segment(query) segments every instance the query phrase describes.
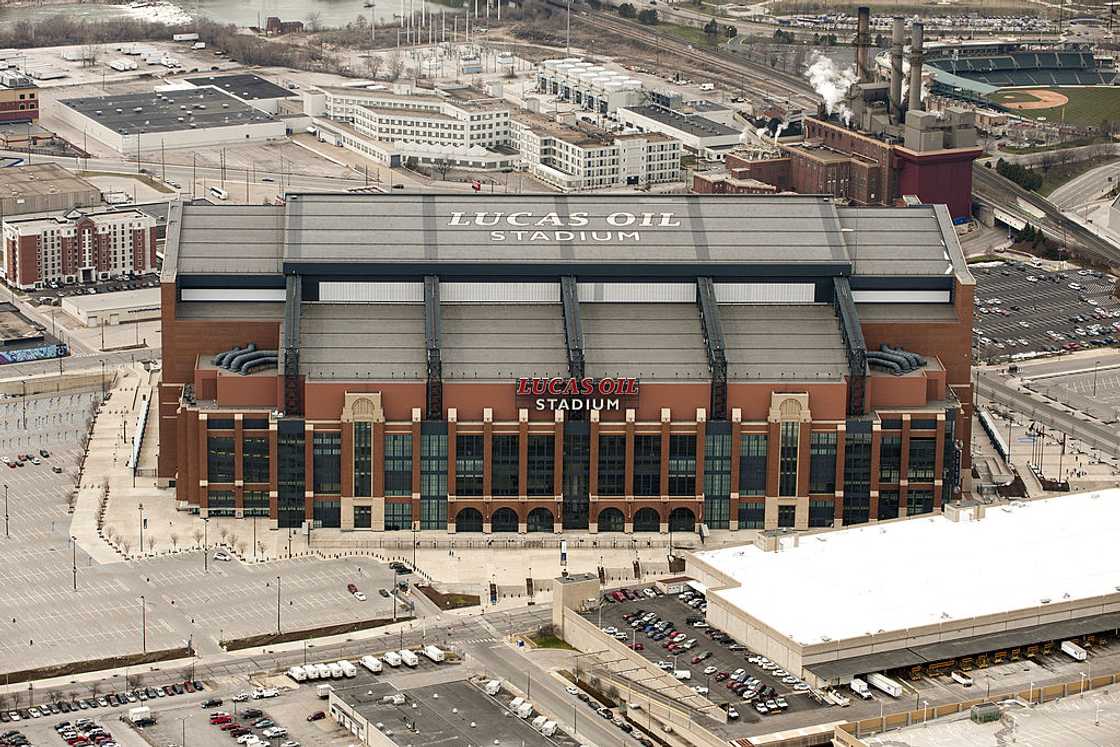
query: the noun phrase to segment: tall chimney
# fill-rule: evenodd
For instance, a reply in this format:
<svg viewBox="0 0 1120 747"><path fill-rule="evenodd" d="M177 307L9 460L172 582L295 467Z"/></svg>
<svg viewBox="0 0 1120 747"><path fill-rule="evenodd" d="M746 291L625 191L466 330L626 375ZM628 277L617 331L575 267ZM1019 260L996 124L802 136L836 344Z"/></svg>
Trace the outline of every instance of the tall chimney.
<svg viewBox="0 0 1120 747"><path fill-rule="evenodd" d="M900 17L896 17L893 22L893 29L890 53L890 82L889 97L893 121L901 124L904 120L904 110L902 104L903 67L903 52L905 40L905 20Z"/></svg>
<svg viewBox="0 0 1120 747"><path fill-rule="evenodd" d="M922 110L921 95L923 56L923 23L915 22L912 28L910 62L910 73L908 109L917 110Z"/></svg>
<svg viewBox="0 0 1120 747"><path fill-rule="evenodd" d="M857 29L855 42L856 50L856 64L860 82L871 82L873 76L869 59L870 37L870 8L866 6L859 6L857 10Z"/></svg>

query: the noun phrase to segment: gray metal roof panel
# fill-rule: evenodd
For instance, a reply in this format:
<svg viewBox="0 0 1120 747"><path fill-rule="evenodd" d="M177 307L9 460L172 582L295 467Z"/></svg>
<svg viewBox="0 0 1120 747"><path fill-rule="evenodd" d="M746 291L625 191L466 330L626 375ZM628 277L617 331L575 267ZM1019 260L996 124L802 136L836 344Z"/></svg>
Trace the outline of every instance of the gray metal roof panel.
<svg viewBox="0 0 1120 747"><path fill-rule="evenodd" d="M595 377L618 376L633 376L644 380L669 381L686 379L703 380L709 376L705 346L702 335L698 310L695 304L671 303L581 303L587 375Z"/></svg>
<svg viewBox="0 0 1120 747"><path fill-rule="evenodd" d="M742 305L722 304L719 309L724 333L729 380L837 380L847 372L846 350L832 306L826 304L782 305Z"/></svg>
<svg viewBox="0 0 1120 747"><path fill-rule="evenodd" d="M420 304L344 304L304 303L302 307L300 361L301 372L311 378L324 379L423 379L426 374L424 323L424 307Z"/></svg>
<svg viewBox="0 0 1120 747"><path fill-rule="evenodd" d="M441 307L441 350L442 370L445 380L457 379L510 381L519 376L566 376L567 360L561 304L463 304L443 303Z"/></svg>
<svg viewBox="0 0 1120 747"><path fill-rule="evenodd" d="M934 205L920 205L894 208L870 207L838 207L837 213L853 264L853 274L879 276L906 275L947 275L959 269L952 252L961 253L953 231L950 239L946 241L945 227Z"/></svg>
<svg viewBox="0 0 1120 747"><path fill-rule="evenodd" d="M283 212L274 207L261 205L211 205L189 204L182 207L178 242L178 273L183 274L203 275L214 274L279 274L281 269Z"/></svg>

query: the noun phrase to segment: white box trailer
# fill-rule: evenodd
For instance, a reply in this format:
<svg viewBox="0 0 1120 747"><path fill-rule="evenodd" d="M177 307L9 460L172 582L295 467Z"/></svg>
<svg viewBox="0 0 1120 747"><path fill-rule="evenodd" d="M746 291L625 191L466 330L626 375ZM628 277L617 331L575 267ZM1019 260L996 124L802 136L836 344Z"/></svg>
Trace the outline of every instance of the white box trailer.
<svg viewBox="0 0 1120 747"><path fill-rule="evenodd" d="M287 676L298 683L299 682L303 682L307 680L307 675L305 669L301 666L293 666L287 670Z"/></svg>
<svg viewBox="0 0 1120 747"><path fill-rule="evenodd" d="M543 727L548 720L544 715L539 715L532 719L531 725L536 731L541 731Z"/></svg>
<svg viewBox="0 0 1120 747"><path fill-rule="evenodd" d="M332 685L327 683L317 685L317 695L319 699L328 699L331 693L334 689Z"/></svg>
<svg viewBox="0 0 1120 747"><path fill-rule="evenodd" d="M851 690L862 699L871 699L872 695L867 683L863 680L859 678L853 678L849 685Z"/></svg>
<svg viewBox="0 0 1120 747"><path fill-rule="evenodd" d="M422 653L430 660L435 663L440 663L446 660L446 654L438 647L433 645L427 645L422 649Z"/></svg>
<svg viewBox="0 0 1120 747"><path fill-rule="evenodd" d="M350 678L356 677L357 673L357 669L353 664L353 663L347 660L340 660L338 663L342 670L345 677Z"/></svg>
<svg viewBox="0 0 1120 747"><path fill-rule="evenodd" d="M556 732L558 727L555 721L550 720L545 722L541 729L542 735L546 737L552 737Z"/></svg>
<svg viewBox="0 0 1120 747"><path fill-rule="evenodd" d="M1069 640L1061 642L1060 647L1061 651L1077 661L1084 661L1087 659L1088 655L1086 650L1074 642Z"/></svg>
<svg viewBox="0 0 1120 747"><path fill-rule="evenodd" d="M513 711L520 718L524 720L529 719L533 712L533 707L531 703L527 702L524 702Z"/></svg>
<svg viewBox="0 0 1120 747"><path fill-rule="evenodd" d="M155 723L155 719L152 714L150 707L144 706L139 707L130 708L127 715L127 720L134 725L138 726Z"/></svg>
<svg viewBox="0 0 1120 747"><path fill-rule="evenodd" d="M415 653L407 649L402 649L400 652L401 661L410 668L414 668L418 666L419 660Z"/></svg>
<svg viewBox="0 0 1120 747"><path fill-rule="evenodd" d="M401 666L402 661L401 657L398 653L391 651L384 653L383 659L384 663L393 668L397 668Z"/></svg>
<svg viewBox="0 0 1120 747"><path fill-rule="evenodd" d="M501 690L501 680L489 680L484 686L484 691L487 695L494 696L498 694Z"/></svg>
<svg viewBox="0 0 1120 747"><path fill-rule="evenodd" d="M324 663L320 663L316 665L318 677L320 679L330 679L332 675L331 671L328 665Z"/></svg>
<svg viewBox="0 0 1120 747"><path fill-rule="evenodd" d="M314 664L303 665L304 674L307 680L314 680L318 679L318 667Z"/></svg>
<svg viewBox="0 0 1120 747"><path fill-rule="evenodd" d="M195 41L199 39L199 33L178 33L173 35L173 41Z"/></svg>
<svg viewBox="0 0 1120 747"><path fill-rule="evenodd" d="M333 662L327 665L332 679L344 678L344 671L340 664L336 662Z"/></svg>
<svg viewBox="0 0 1120 747"><path fill-rule="evenodd" d="M899 683L888 677L880 673L873 673L867 676L867 683L895 698L902 696L903 688Z"/></svg>
<svg viewBox="0 0 1120 747"><path fill-rule="evenodd" d="M371 655L368 655L361 658L359 662L362 666L372 673L377 674L383 672L383 667L380 659Z"/></svg>
<svg viewBox="0 0 1120 747"><path fill-rule="evenodd" d="M192 45L192 49L197 50L202 50L206 49L206 42L196 42Z"/></svg>

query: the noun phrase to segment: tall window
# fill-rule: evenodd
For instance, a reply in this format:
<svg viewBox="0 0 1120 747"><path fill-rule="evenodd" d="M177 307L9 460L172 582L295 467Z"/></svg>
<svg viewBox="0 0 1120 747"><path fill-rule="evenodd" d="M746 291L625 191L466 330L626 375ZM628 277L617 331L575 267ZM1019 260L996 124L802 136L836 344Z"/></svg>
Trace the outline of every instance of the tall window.
<svg viewBox="0 0 1120 747"><path fill-rule="evenodd" d="M672 434L669 440L669 495L676 496L696 496L696 434Z"/></svg>
<svg viewBox="0 0 1120 747"><path fill-rule="evenodd" d="M890 491L881 491L878 503L877 519L882 520L895 519L899 518L899 491L894 490Z"/></svg>
<svg viewBox="0 0 1120 747"><path fill-rule="evenodd" d="M341 434L337 432L317 432L313 434L314 491L316 495L337 494L341 493Z"/></svg>
<svg viewBox="0 0 1120 747"><path fill-rule="evenodd" d="M353 456L354 470L354 495L361 497L367 497L372 495L372 424L367 422L356 422L354 426Z"/></svg>
<svg viewBox="0 0 1120 747"><path fill-rule="evenodd" d="M590 440L586 422L565 422L563 470L563 529L589 529L589 488Z"/></svg>
<svg viewBox="0 0 1120 747"><path fill-rule="evenodd" d="M880 484L897 484L900 479L901 457L901 436L897 434L882 434L880 441Z"/></svg>
<svg viewBox="0 0 1120 747"><path fill-rule="evenodd" d="M341 525L341 502L338 498L328 500L316 500L313 504L313 520L319 523L319 526L326 528L339 528Z"/></svg>
<svg viewBox="0 0 1120 747"><path fill-rule="evenodd" d="M412 469L413 451L411 434L386 434L384 440L385 444L384 457L384 488L385 496L412 496L413 492L412 479Z"/></svg>
<svg viewBox="0 0 1120 747"><path fill-rule="evenodd" d="M397 503L385 502L385 531L399 531L412 529L412 507L410 503Z"/></svg>
<svg viewBox="0 0 1120 747"><path fill-rule="evenodd" d="M871 449L872 433L849 432L845 436L844 490L846 496L870 496L870 483Z"/></svg>
<svg viewBox="0 0 1120 747"><path fill-rule="evenodd" d="M456 434L456 480L455 495L469 497L483 495L484 449L484 437L480 434Z"/></svg>
<svg viewBox="0 0 1120 747"><path fill-rule="evenodd" d="M278 427L277 469L278 473L278 524L280 528L300 527L305 517L305 445L304 422L300 420L280 420Z"/></svg>
<svg viewBox="0 0 1120 747"><path fill-rule="evenodd" d="M710 429L705 436L704 479L704 523L711 529L727 529L730 525L730 488L731 436L730 432L714 432ZM714 429L717 424L713 423L710 427Z"/></svg>
<svg viewBox="0 0 1120 747"><path fill-rule="evenodd" d="M779 463L779 496L796 496L797 490L798 451L800 423L795 421L788 421L780 423Z"/></svg>
<svg viewBox="0 0 1120 747"><path fill-rule="evenodd" d="M232 436L208 436L208 445L207 463L208 469L207 478L209 483L232 483L234 479L234 440Z"/></svg>
<svg viewBox="0 0 1120 747"><path fill-rule="evenodd" d="M370 506L353 506L353 527L356 529L370 529L372 525L372 512Z"/></svg>
<svg viewBox="0 0 1120 747"><path fill-rule="evenodd" d="M907 515L910 516L933 512L933 490L915 490L911 489L908 494L907 501Z"/></svg>
<svg viewBox="0 0 1120 747"><path fill-rule="evenodd" d="M245 483L268 483L270 479L269 448L269 442L267 437L259 437L253 436L243 438L243 479Z"/></svg>
<svg viewBox="0 0 1120 747"><path fill-rule="evenodd" d="M936 455L936 439L927 437L919 438L911 437L910 442L908 472L908 481L913 482L932 482L934 478Z"/></svg>
<svg viewBox="0 0 1120 747"><path fill-rule="evenodd" d="M268 491L262 490L247 490L243 490L243 516L250 517L254 516L263 517L269 516L269 495Z"/></svg>
<svg viewBox="0 0 1120 747"><path fill-rule="evenodd" d="M809 499L809 527L829 527L833 526L834 520L834 504L832 500Z"/></svg>
<svg viewBox="0 0 1120 747"><path fill-rule="evenodd" d="M447 469L448 463L446 423L432 423L431 426L442 426L445 430L422 433L421 444L420 529L446 529L447 519Z"/></svg>
<svg viewBox="0 0 1120 747"><path fill-rule="evenodd" d="M837 436L836 432L812 432L811 436L810 449L810 493L834 493L836 489L836 464Z"/></svg>
<svg viewBox="0 0 1120 747"><path fill-rule="evenodd" d="M660 434L637 434L634 438L634 458L632 494L636 496L660 496L661 438Z"/></svg>
<svg viewBox="0 0 1120 747"><path fill-rule="evenodd" d="M208 497L208 513L210 517L225 516L235 516L235 497L233 491L210 491Z"/></svg>
<svg viewBox="0 0 1120 747"><path fill-rule="evenodd" d="M869 520L870 504L870 495L849 496L846 492L843 501L843 522L844 526L856 524L865 523Z"/></svg>
<svg viewBox="0 0 1120 747"><path fill-rule="evenodd" d="M519 434L497 434L492 436L492 482L491 495L496 496L519 496Z"/></svg>
<svg viewBox="0 0 1120 747"><path fill-rule="evenodd" d="M763 502L741 502L739 505L738 522L739 529L761 529L764 527L765 505Z"/></svg>
<svg viewBox="0 0 1120 747"><path fill-rule="evenodd" d="M554 466L555 456L554 437L550 434L529 435L527 446L527 495L536 497L555 496L554 475Z"/></svg>
<svg viewBox="0 0 1120 747"><path fill-rule="evenodd" d="M746 496L760 496L765 495L767 471L768 441L767 434L744 434L741 439L740 458L740 494Z"/></svg>
<svg viewBox="0 0 1120 747"><path fill-rule="evenodd" d="M778 508L778 527L783 528L793 528L795 525L796 507L789 505L780 505Z"/></svg>
<svg viewBox="0 0 1120 747"><path fill-rule="evenodd" d="M625 495L625 445L626 437L622 435L599 435L598 489L598 494L602 496L620 496Z"/></svg>

